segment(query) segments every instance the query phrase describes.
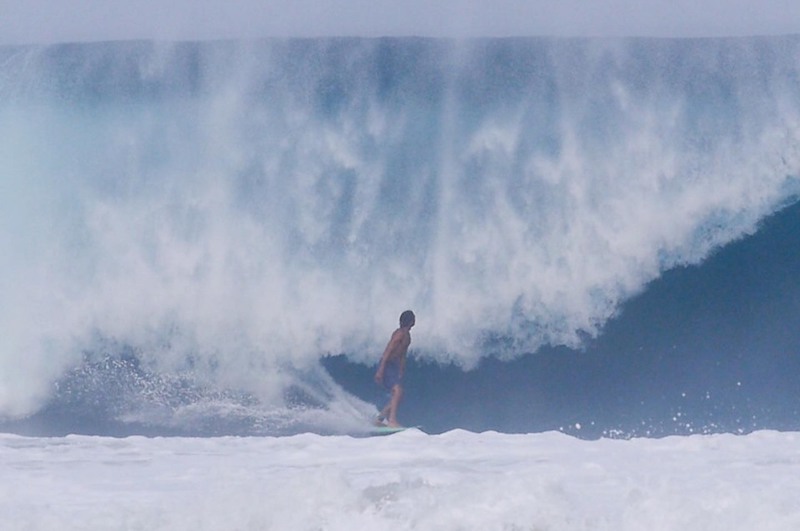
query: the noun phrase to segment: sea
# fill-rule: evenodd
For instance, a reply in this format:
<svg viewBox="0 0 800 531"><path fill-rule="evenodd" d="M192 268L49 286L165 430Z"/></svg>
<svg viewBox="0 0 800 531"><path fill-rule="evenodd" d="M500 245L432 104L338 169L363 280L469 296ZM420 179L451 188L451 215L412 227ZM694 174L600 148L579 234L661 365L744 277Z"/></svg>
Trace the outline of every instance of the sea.
<svg viewBox="0 0 800 531"><path fill-rule="evenodd" d="M302 38L184 42L126 41L0 47L0 530L752 530L792 530L800 527L800 35L728 38ZM388 397L373 377L384 347L406 309L416 313L398 418L409 430L375 437L371 422Z"/></svg>

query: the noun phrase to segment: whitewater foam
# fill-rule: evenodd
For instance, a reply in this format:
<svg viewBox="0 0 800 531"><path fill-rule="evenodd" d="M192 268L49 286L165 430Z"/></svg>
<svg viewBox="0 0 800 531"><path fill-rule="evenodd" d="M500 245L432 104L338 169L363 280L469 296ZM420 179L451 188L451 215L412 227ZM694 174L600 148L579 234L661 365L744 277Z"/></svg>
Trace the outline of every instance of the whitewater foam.
<svg viewBox="0 0 800 531"><path fill-rule="evenodd" d="M476 434L458 430L433 437L411 430L386 437L362 438L307 435L277 438L111 438L78 436L33 439L0 435L0 467L4 480L0 488L1 529L75 530L148 528L177 530L380 529L448 530L452 529L669 530L788 530L800 526L800 509L796 497L798 470L796 433L759 432L744 436L722 435L650 439L582 441L557 433L530 435Z"/></svg>

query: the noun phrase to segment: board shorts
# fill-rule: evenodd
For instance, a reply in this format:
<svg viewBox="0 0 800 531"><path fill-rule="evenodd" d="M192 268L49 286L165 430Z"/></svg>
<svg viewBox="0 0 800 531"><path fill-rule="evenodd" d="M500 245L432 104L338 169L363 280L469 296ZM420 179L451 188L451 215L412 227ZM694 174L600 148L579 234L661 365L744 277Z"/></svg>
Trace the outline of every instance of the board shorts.
<svg viewBox="0 0 800 531"><path fill-rule="evenodd" d="M393 386L400 384L402 380L399 363L395 362L389 362L384 366L383 381L383 385L389 392L395 387Z"/></svg>

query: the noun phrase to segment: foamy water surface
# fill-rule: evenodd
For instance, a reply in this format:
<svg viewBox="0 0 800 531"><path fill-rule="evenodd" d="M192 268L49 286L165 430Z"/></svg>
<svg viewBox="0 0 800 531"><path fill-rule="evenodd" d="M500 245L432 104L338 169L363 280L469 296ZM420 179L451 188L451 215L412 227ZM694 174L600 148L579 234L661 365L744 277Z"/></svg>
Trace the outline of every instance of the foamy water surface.
<svg viewBox="0 0 800 531"><path fill-rule="evenodd" d="M304 530L402 529L649 530L784 530L800 528L798 433L758 432L747 435L703 435L649 439L583 441L557 432L521 435L456 431L434 436L415 430L384 437L321 436L309 434L280 438L114 438L98 437L30 438L0 435L0 515L0 529L75 530L113 529Z"/></svg>

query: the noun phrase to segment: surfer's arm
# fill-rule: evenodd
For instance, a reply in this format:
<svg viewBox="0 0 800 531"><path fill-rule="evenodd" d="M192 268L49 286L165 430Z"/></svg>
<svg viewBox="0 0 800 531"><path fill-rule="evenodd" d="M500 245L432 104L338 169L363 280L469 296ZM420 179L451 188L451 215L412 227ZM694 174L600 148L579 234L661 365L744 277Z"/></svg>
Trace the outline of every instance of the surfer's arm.
<svg viewBox="0 0 800 531"><path fill-rule="evenodd" d="M377 370L374 378L377 383L381 384L383 381L385 365L384 361L382 359Z"/></svg>

